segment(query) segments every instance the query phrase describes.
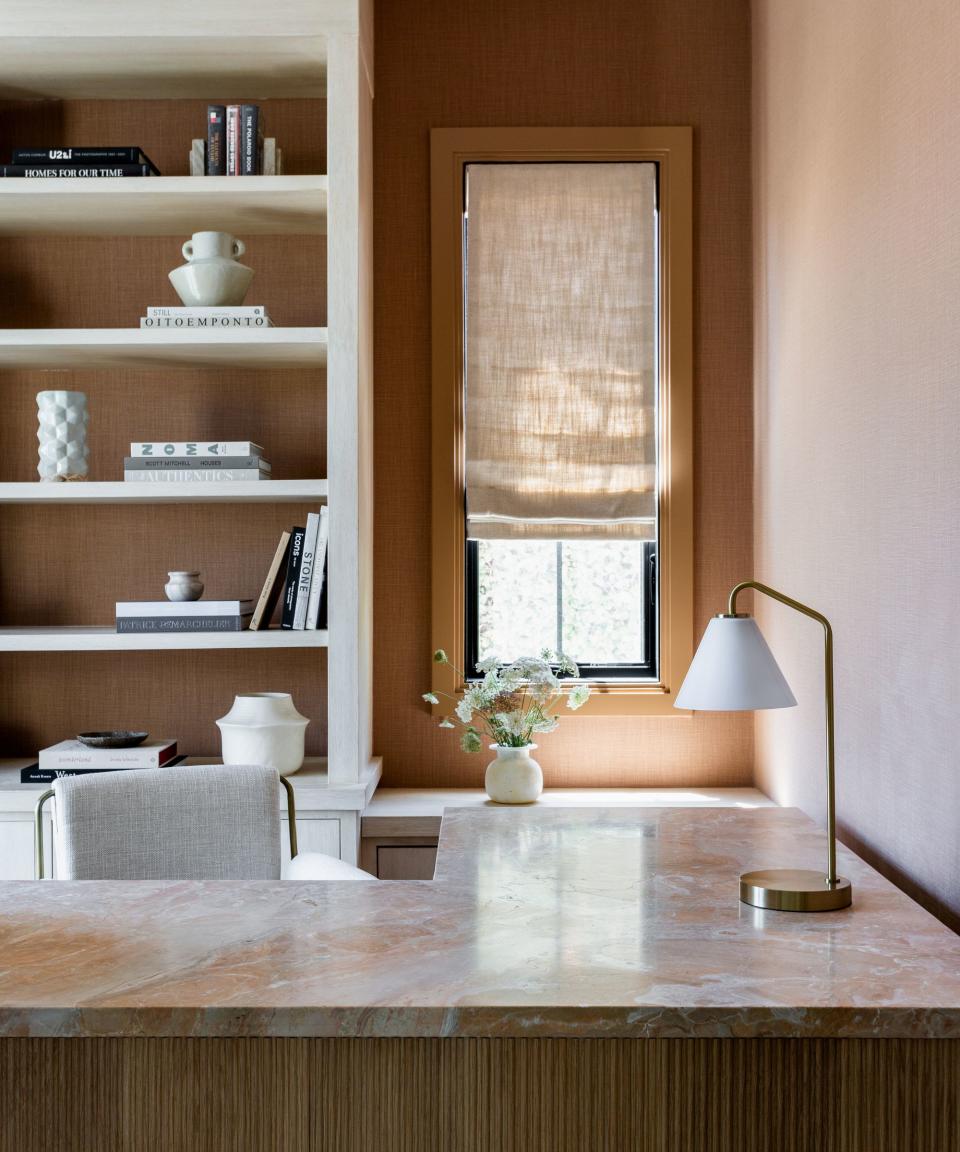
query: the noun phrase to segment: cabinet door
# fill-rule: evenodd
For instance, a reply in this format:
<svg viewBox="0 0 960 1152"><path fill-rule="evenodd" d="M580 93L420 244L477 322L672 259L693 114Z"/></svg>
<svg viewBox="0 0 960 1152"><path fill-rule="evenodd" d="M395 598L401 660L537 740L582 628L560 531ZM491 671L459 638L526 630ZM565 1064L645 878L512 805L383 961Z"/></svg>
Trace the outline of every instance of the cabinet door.
<svg viewBox="0 0 960 1152"><path fill-rule="evenodd" d="M298 852L320 852L337 858L341 857L340 844L340 820L333 818L316 818L298 813L296 819ZM289 863L290 857L288 819L281 817L281 847L283 863Z"/></svg>
<svg viewBox="0 0 960 1152"><path fill-rule="evenodd" d="M389 845L377 845L377 874L380 879L389 880L433 880L437 851L436 845L417 845L411 846Z"/></svg>
<svg viewBox="0 0 960 1152"><path fill-rule="evenodd" d="M23 880L35 880L34 839L34 821L32 817L16 816L12 818L0 818L0 881ZM54 875L53 844L54 829L49 804L44 816L45 877L49 878Z"/></svg>

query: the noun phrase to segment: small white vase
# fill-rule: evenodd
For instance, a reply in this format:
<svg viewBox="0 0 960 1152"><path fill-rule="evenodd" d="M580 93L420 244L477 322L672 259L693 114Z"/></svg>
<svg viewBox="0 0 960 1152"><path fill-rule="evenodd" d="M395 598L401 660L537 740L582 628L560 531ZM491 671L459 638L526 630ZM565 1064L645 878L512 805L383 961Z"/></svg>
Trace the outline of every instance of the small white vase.
<svg viewBox="0 0 960 1152"><path fill-rule="evenodd" d="M38 473L42 481L61 481L85 479L88 472L88 449L86 437L88 421L87 398L83 392L54 390L37 393L39 454Z"/></svg>
<svg viewBox="0 0 960 1152"><path fill-rule="evenodd" d="M242 303L254 274L253 270L236 262L236 258L245 254L245 244L227 233L208 231L195 233L182 247L183 256L189 262L169 272L169 278L184 305L199 307L236 306Z"/></svg>
<svg viewBox="0 0 960 1152"><path fill-rule="evenodd" d="M490 750L496 752L496 758L487 767L485 777L485 791L494 803L509 805L531 804L537 800L543 789L543 778L540 766L530 753L538 747L534 743L520 748L495 745L490 745Z"/></svg>
<svg viewBox="0 0 960 1152"><path fill-rule="evenodd" d="M281 776L290 776L300 769L304 761L305 732L310 720L298 713L289 693L238 693L229 714L216 721L221 733L223 764L262 765L275 768Z"/></svg>
<svg viewBox="0 0 960 1152"><path fill-rule="evenodd" d="M200 571L172 571L167 574L169 578L164 588L167 599L172 602L187 602L199 600L204 590L204 583L199 579Z"/></svg>

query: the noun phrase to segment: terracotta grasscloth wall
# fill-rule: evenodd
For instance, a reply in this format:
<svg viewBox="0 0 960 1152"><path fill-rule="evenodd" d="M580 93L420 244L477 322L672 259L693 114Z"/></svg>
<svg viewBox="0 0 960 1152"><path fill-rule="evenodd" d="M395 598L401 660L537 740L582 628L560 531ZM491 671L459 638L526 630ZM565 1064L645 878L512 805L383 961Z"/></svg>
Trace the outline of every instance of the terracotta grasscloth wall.
<svg viewBox="0 0 960 1152"><path fill-rule="evenodd" d="M437 730L419 696L430 684L430 340L429 129L436 126L556 126L693 125L695 132L696 622L698 635L732 584L752 571L751 496L752 470L750 184L750 17L748 0L596 0L457 0L378 0L376 9L375 190L376 587L375 596L375 750L384 756L386 783L397 786L478 786L485 758L462 755L450 733ZM543 742L539 755L548 785L737 785L751 782L753 753L752 723L748 717L714 715L685 718L572 718Z"/></svg>
<svg viewBox="0 0 960 1152"><path fill-rule="evenodd" d="M757 1L754 7L756 338L756 549L760 577L821 608L832 620L836 631L838 812L842 838L955 927L960 928L960 541L960 119L960 10L954 0ZM765 628L801 707L763 717L758 729L758 781L781 803L796 804L823 820L820 638L816 627L774 607L763 610Z"/></svg>

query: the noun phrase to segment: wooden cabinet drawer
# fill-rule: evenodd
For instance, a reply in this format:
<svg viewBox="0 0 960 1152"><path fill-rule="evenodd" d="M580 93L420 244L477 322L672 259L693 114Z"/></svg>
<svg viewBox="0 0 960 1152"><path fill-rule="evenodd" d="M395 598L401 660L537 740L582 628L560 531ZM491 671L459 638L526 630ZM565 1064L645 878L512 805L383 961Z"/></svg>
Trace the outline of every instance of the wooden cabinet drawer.
<svg viewBox="0 0 960 1152"><path fill-rule="evenodd" d="M381 880L433 880L438 845L434 844L392 845L377 844L376 853L376 874Z"/></svg>

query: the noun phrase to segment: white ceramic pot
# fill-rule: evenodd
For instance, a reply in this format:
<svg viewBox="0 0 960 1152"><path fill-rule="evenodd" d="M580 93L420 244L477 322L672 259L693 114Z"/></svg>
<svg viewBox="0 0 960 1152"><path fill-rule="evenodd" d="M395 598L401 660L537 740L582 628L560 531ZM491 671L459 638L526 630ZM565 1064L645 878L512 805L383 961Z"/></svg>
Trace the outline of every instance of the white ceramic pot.
<svg viewBox="0 0 960 1152"><path fill-rule="evenodd" d="M223 763L228 764L263 765L276 768L281 776L290 776L300 769L304 761L305 731L310 721L298 712L289 693L238 693L229 714L216 721L221 733Z"/></svg>
<svg viewBox="0 0 960 1152"><path fill-rule="evenodd" d="M37 393L39 454L38 473L42 481L61 481L85 479L88 472L88 449L86 436L88 421L87 398L83 392L54 390Z"/></svg>
<svg viewBox="0 0 960 1152"><path fill-rule="evenodd" d="M253 270L236 262L236 258L245 254L245 244L227 233L206 231L195 233L182 247L183 256L188 262L169 273L169 278L184 305L204 307L236 306L242 303L254 274Z"/></svg>
<svg viewBox="0 0 960 1152"><path fill-rule="evenodd" d="M485 790L492 801L499 804L517 805L534 803L543 790L543 776L538 762L532 758L531 751L538 747L535 743L521 748L491 745L490 750L496 752L496 758L487 767L485 777Z"/></svg>
<svg viewBox="0 0 960 1152"><path fill-rule="evenodd" d="M196 601L201 597L204 590L204 583L199 579L200 571L172 571L167 574L169 578L164 588L167 599L173 602L183 602Z"/></svg>

